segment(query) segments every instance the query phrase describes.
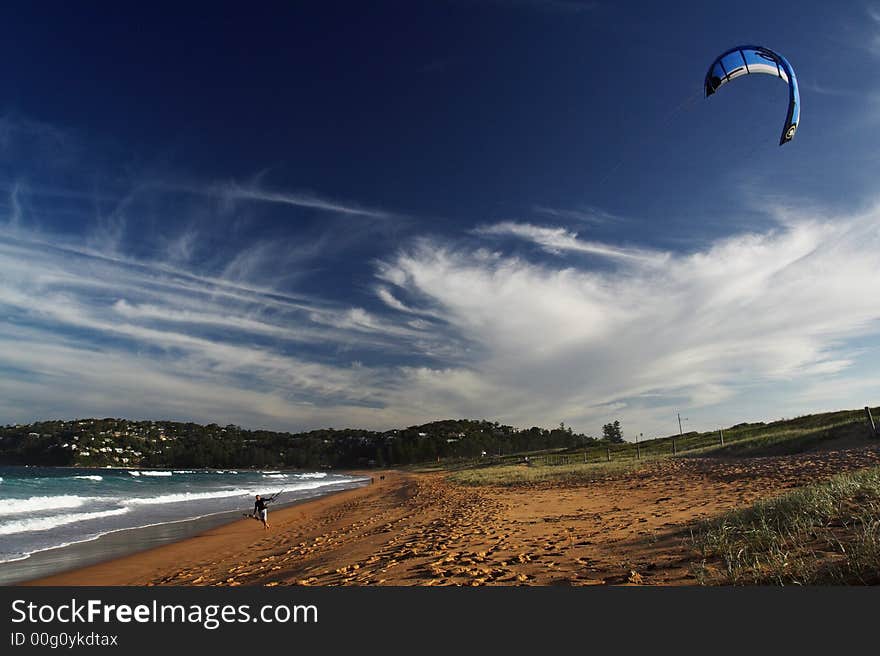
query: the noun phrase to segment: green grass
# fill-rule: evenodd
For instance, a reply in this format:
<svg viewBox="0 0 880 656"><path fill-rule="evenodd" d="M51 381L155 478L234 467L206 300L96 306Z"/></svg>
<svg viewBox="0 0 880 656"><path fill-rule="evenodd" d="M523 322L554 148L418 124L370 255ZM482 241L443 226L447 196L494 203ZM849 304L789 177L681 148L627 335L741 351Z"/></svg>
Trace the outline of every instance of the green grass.
<svg viewBox="0 0 880 656"><path fill-rule="evenodd" d="M827 425L820 427L798 427L784 428L749 437L720 446L714 446L700 451L704 454L711 454L717 456L750 456L787 455L804 452L821 447L831 442L846 440L854 444L860 441L867 443L872 439L862 422L848 422Z"/></svg>
<svg viewBox="0 0 880 656"><path fill-rule="evenodd" d="M880 584L880 466L849 474L841 474L824 483L809 486L702 523L692 537L694 546L701 552L704 561L695 572L702 583L736 585L757 584L774 585Z"/></svg>
<svg viewBox="0 0 880 656"><path fill-rule="evenodd" d="M621 460L609 462L589 463L578 463L557 465L531 464L500 464L495 466L466 469L450 473L449 480L464 485L475 485L516 486L554 482L571 484L586 483L638 469L654 459Z"/></svg>

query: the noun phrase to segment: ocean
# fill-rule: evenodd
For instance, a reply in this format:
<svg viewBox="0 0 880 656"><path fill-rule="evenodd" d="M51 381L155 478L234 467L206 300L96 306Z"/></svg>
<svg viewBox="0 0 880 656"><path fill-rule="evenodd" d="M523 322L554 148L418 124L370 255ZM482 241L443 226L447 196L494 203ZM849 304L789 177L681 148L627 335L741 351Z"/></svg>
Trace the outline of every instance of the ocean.
<svg viewBox="0 0 880 656"><path fill-rule="evenodd" d="M42 467L0 467L0 583L9 582L11 570L24 571L21 563L45 552L75 545L84 545L76 552L85 563L89 543L102 537L144 527L159 527L152 534L149 546L186 535L186 525L208 527L210 518L232 520L240 513L252 511L255 494L270 495L281 492L272 507L366 484L369 478L340 473L236 470L173 470L89 469ZM57 557L55 566L47 565L38 570L41 575L60 569ZM117 548L111 556L124 552L125 540L115 539ZM143 548L145 542L133 539L128 552ZM62 558L70 568L70 557Z"/></svg>

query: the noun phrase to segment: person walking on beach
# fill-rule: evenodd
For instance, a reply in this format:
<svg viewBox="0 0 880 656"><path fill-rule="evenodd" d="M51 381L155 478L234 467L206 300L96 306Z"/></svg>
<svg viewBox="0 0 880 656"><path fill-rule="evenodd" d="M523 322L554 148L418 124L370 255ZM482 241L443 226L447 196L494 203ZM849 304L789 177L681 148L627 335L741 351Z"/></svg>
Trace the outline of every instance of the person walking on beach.
<svg viewBox="0 0 880 656"><path fill-rule="evenodd" d="M253 515L261 520L265 529L268 530L269 528L267 516L268 514L267 503L258 493L256 496Z"/></svg>

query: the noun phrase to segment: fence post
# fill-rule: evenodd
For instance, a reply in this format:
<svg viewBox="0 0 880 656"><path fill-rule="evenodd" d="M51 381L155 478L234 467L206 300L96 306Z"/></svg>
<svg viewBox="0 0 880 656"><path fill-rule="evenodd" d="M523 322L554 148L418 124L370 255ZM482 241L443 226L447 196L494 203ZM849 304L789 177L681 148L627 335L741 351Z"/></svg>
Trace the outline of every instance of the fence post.
<svg viewBox="0 0 880 656"><path fill-rule="evenodd" d="M720 445L723 446L724 444L723 429L719 429L720 435Z"/></svg>
<svg viewBox="0 0 880 656"><path fill-rule="evenodd" d="M872 433L875 437L878 435L878 431L873 419L871 412L870 407L866 406L865 408L865 412L867 416L868 422L871 427Z"/></svg>
<svg viewBox="0 0 880 656"><path fill-rule="evenodd" d="M610 462L611 460L611 454L610 447L608 447L606 448L607 456L607 461Z"/></svg>

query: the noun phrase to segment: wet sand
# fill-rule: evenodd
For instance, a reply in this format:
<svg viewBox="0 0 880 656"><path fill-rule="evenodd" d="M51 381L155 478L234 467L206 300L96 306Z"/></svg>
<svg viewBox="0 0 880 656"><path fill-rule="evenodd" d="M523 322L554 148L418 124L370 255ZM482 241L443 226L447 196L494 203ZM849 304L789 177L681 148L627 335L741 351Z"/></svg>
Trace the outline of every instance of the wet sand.
<svg viewBox="0 0 880 656"><path fill-rule="evenodd" d="M372 473L376 483L275 511L270 515L271 531L265 531L259 522L245 519L204 531L200 535L119 559L32 581L36 585L472 585L696 585L692 569L700 557L689 544L690 531L700 520L842 472L880 465L880 445L863 448L750 459L681 458L648 463L640 469L581 485L539 484L526 487L463 487L448 482L443 475L393 472Z"/></svg>

